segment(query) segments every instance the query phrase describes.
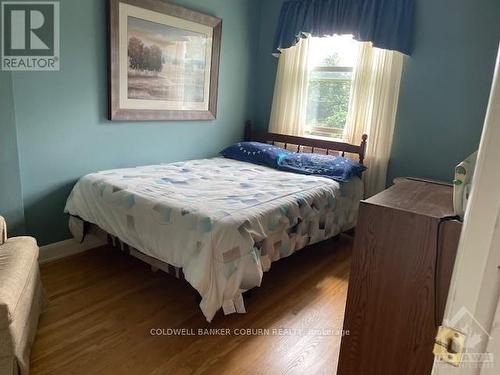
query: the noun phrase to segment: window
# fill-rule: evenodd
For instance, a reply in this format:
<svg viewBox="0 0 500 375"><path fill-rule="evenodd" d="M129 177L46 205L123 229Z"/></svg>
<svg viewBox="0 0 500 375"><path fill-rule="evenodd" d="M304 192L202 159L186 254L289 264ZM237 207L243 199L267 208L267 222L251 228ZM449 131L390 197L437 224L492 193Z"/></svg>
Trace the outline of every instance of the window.
<svg viewBox="0 0 500 375"><path fill-rule="evenodd" d="M349 36L335 36L319 38L313 37L310 41L308 56L309 76L308 95L306 117L306 134L323 137L342 138L346 122L349 104L354 65L357 57L358 43Z"/></svg>

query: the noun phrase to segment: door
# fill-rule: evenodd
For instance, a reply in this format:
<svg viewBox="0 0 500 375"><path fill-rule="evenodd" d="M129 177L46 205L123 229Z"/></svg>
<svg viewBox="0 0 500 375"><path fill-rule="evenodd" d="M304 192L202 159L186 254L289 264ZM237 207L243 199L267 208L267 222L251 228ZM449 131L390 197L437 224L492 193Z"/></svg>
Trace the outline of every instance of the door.
<svg viewBox="0 0 500 375"><path fill-rule="evenodd" d="M436 360L432 374L441 375L469 375L476 374L485 375L500 374L500 309L499 304L500 282L500 79L500 52L497 61L492 90L478 156L473 186L465 218L445 313L444 325L462 332L466 334L465 351L460 367L455 367Z"/></svg>

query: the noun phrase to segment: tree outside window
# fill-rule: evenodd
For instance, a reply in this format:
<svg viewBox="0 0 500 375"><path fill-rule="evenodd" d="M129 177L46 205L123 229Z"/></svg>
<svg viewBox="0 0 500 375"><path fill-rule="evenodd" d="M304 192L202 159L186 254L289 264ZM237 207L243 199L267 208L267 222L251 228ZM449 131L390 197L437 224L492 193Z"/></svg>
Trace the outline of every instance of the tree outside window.
<svg viewBox="0 0 500 375"><path fill-rule="evenodd" d="M325 38L311 38L309 50L309 80L306 119L307 128L306 132L310 135L337 138L342 138L344 133L349 105L354 67L357 51L357 42L353 40L351 36L334 36Z"/></svg>

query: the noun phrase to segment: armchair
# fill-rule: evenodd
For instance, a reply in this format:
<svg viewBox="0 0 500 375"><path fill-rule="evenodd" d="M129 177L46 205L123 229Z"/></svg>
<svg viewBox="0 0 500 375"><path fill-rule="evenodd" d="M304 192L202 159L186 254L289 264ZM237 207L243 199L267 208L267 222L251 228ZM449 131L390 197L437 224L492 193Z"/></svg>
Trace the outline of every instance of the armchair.
<svg viewBox="0 0 500 375"><path fill-rule="evenodd" d="M30 237L19 237L7 239L7 228L4 218L0 216L0 375L24 375L29 374L30 368L29 358L37 327L43 303L43 290L41 282L38 261L39 249L35 239Z"/></svg>

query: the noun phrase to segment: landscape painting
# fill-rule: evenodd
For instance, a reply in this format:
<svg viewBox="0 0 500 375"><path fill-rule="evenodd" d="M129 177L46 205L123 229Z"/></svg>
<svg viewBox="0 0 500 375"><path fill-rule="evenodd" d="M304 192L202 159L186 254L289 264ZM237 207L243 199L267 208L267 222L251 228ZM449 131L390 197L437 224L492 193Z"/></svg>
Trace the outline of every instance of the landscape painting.
<svg viewBox="0 0 500 375"><path fill-rule="evenodd" d="M173 102L194 102L203 103L205 96L205 81L210 63L207 59L208 40L206 35L128 16L128 99L163 100Z"/></svg>
<svg viewBox="0 0 500 375"><path fill-rule="evenodd" d="M211 120L216 118L219 65L222 23L221 19L163 1L125 0L110 0L111 7L110 18L110 68L111 72L110 87L110 120Z"/></svg>

